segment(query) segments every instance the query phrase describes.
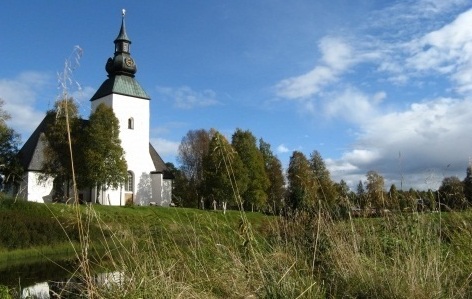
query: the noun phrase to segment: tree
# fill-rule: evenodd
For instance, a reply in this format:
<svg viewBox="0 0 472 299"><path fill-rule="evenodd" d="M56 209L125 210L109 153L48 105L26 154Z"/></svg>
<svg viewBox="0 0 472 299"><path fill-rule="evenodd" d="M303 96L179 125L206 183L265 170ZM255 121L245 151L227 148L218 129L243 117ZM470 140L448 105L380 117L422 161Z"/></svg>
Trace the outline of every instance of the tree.
<svg viewBox="0 0 472 299"><path fill-rule="evenodd" d="M316 202L316 187L309 161L304 154L298 151L294 151L290 159L287 175L288 183L287 201L290 208L295 211L306 210L310 212L314 209Z"/></svg>
<svg viewBox="0 0 472 299"><path fill-rule="evenodd" d="M363 182L360 180L357 186L357 193L356 191L357 199L357 203L356 203L361 209L365 209L368 205L366 193L365 191Z"/></svg>
<svg viewBox="0 0 472 299"><path fill-rule="evenodd" d="M467 206L467 202L464 195L464 186L462 182L459 178L454 176L444 178L439 189L439 196L441 204L445 204L452 209L462 209Z"/></svg>
<svg viewBox="0 0 472 299"><path fill-rule="evenodd" d="M71 153L71 149L76 149L81 124L79 119L77 106L71 98L67 98L56 101L54 109L50 110L46 113L46 128L43 141L45 145L44 150L44 159L40 179L54 178L53 191L53 200L66 200L69 196L70 182L72 178L73 170L73 157ZM72 151L73 155L81 151ZM69 136L71 141L69 144Z"/></svg>
<svg viewBox="0 0 472 299"><path fill-rule="evenodd" d="M259 210L265 207L267 203L267 195L266 190L270 187L270 182L265 171L264 160L262 154L257 147L256 143L256 139L250 131L243 131L238 128L232 137L232 145L238 154L248 174L248 186L246 190L242 195L245 205L245 209Z"/></svg>
<svg viewBox="0 0 472 299"><path fill-rule="evenodd" d="M20 140L20 136L11 128L7 126L6 122L11 116L3 109L4 101L0 98L0 191L10 189L14 185L18 183L21 177L23 171L18 158Z"/></svg>
<svg viewBox="0 0 472 299"><path fill-rule="evenodd" d="M189 190L190 186L189 185L189 181L186 177L181 169L176 168L173 163L167 162L166 166L169 172L173 174L174 178L173 183L173 192L172 190L173 203L179 206L190 207L194 206L188 206L189 202L185 200L185 199L190 192Z"/></svg>
<svg viewBox="0 0 472 299"><path fill-rule="evenodd" d="M469 205L472 205L472 167L470 164L467 168L466 172L466 176L463 182L464 189L464 193L465 197L468 202Z"/></svg>
<svg viewBox="0 0 472 299"><path fill-rule="evenodd" d="M367 176L367 185L366 183L367 194L371 204L378 209L385 207L385 203L383 194L384 192L384 178L375 171L369 171L366 176Z"/></svg>
<svg viewBox="0 0 472 299"><path fill-rule="evenodd" d="M209 153L211 139L214 133L214 130L207 131L203 129L198 130L191 130L183 137L180 145L179 146L177 159L180 164L180 169L187 180L187 190L186 194L182 194L182 198L185 206L192 207L198 207L199 202L204 188L203 184L204 178L203 161Z"/></svg>
<svg viewBox="0 0 472 299"><path fill-rule="evenodd" d="M391 207L397 207L397 209L400 205L399 198L399 193L397 189L395 184L392 184L390 188L388 193L389 201Z"/></svg>
<svg viewBox="0 0 472 299"><path fill-rule="evenodd" d="M267 205L270 213L279 213L283 208L284 202L283 202L285 191L285 184L283 172L282 165L280 161L272 152L270 148L270 144L265 142L262 138L259 141L259 149L262 155L264 161L265 169L267 176L269 180L270 184L266 192L268 197L267 201Z"/></svg>
<svg viewBox="0 0 472 299"><path fill-rule="evenodd" d="M119 122L114 113L112 108L102 103L96 108L95 112L91 114L88 125L83 135L82 146L83 155L81 158L82 166L79 173L79 185L82 187L95 187L99 190L103 187L116 189L126 181L127 175L127 164L124 155L124 151L121 146Z"/></svg>
<svg viewBox="0 0 472 299"><path fill-rule="evenodd" d="M310 166L312 170L314 179L316 180L316 184L318 187L316 190L316 196L319 203L324 203L324 207L329 210L333 210L335 206L336 202L337 195L337 191L331 179L329 170L328 170L324 161L320 153L315 150L310 156Z"/></svg>
<svg viewBox="0 0 472 299"><path fill-rule="evenodd" d="M224 204L229 203L230 206L241 208L242 200L240 195L246 193L248 182L248 174L238 154L224 136L215 130L211 141L209 154L203 159L204 183L204 198L205 206L209 206L214 200L220 204Z"/></svg>
<svg viewBox="0 0 472 299"><path fill-rule="evenodd" d="M350 188L344 180L342 180L338 183L333 183L333 187L336 189L338 200L336 204L336 208L337 212L334 216L339 216L344 218L347 217L350 210L352 206L352 201L356 195L352 192L350 192Z"/></svg>

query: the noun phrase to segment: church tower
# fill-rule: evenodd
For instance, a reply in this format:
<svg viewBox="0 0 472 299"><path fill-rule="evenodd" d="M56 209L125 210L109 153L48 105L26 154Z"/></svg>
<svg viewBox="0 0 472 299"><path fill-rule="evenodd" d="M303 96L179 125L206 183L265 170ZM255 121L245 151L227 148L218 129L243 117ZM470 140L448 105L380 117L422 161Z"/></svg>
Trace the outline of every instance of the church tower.
<svg viewBox="0 0 472 299"><path fill-rule="evenodd" d="M123 10L121 27L118 35L114 41L115 47L114 56L108 59L105 67L108 77L103 83L91 99L92 113L102 102L112 108L120 124L120 134L121 144L125 152L125 157L128 167L128 178L121 190L99 190L98 200L101 204L112 205L123 205L131 202L141 205L157 204L162 205L169 205L171 199L172 179L163 161L149 142L150 126L150 97L135 79L137 68L130 52L131 41L127 35L125 25L125 11Z"/></svg>

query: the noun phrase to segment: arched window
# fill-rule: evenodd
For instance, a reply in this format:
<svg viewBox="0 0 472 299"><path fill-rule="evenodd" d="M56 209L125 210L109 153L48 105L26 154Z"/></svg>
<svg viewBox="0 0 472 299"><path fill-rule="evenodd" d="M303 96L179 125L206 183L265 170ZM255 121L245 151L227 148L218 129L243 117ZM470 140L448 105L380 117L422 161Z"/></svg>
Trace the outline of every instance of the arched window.
<svg viewBox="0 0 472 299"><path fill-rule="evenodd" d="M134 181L134 177L132 172L128 171L127 176L127 178L125 182L125 191L128 192L133 192Z"/></svg>
<svg viewBox="0 0 472 299"><path fill-rule="evenodd" d="M134 120L133 118L129 118L128 121L128 129L134 129Z"/></svg>

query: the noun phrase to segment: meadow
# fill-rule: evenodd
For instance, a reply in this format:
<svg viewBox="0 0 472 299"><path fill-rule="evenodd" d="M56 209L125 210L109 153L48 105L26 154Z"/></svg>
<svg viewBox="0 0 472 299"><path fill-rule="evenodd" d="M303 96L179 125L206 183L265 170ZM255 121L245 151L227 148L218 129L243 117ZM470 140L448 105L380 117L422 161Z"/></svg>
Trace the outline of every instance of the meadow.
<svg viewBox="0 0 472 299"><path fill-rule="evenodd" d="M17 201L2 197L0 203L0 262L29 259L35 256L54 256L72 254L79 261L74 274L81 283L73 298L472 298L472 215L471 211L432 213L393 213L383 217L334 219L323 213L314 214L300 213L295 217L285 217L238 211L219 211L156 207L109 207L94 205L40 204ZM102 288L92 277L97 269L123 272L122 280ZM19 289L2 286L0 290L0 298L16 298Z"/></svg>

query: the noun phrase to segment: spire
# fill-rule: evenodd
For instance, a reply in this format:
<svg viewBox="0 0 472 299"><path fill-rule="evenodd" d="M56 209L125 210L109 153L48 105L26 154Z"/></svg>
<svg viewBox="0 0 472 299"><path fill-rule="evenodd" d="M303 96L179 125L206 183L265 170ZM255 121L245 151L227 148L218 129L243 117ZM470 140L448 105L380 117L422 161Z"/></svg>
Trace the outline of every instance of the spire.
<svg viewBox="0 0 472 299"><path fill-rule="evenodd" d="M119 44L123 45L127 44L129 45L125 48L126 47L121 47L119 50L117 46L116 48L115 46L115 52L117 52L120 50L124 51L122 52L128 52L129 54L129 46L131 43L126 33L125 24L125 15L126 11L124 8L122 11L122 21L120 31L117 37L114 42L116 46Z"/></svg>
<svg viewBox="0 0 472 299"><path fill-rule="evenodd" d="M131 42L128 37L126 32L125 25L125 14L126 12L124 8L122 11L122 20L120 29L119 33L117 37L114 41L115 47L114 58L109 58L106 64L106 70L109 77L120 74L123 75L127 75L133 77L137 70L134 61L130 55L130 46Z"/></svg>
<svg viewBox="0 0 472 299"><path fill-rule="evenodd" d="M150 100L149 96L139 84L134 77L137 70L136 65L130 54L129 47L131 43L126 33L125 26L125 11L123 8L122 13L122 20L120 30L118 36L114 41L115 45L114 57L109 57L105 67L108 74L108 78L103 83L92 97L90 101L95 101L111 94L118 94L143 99Z"/></svg>

